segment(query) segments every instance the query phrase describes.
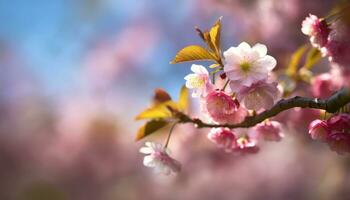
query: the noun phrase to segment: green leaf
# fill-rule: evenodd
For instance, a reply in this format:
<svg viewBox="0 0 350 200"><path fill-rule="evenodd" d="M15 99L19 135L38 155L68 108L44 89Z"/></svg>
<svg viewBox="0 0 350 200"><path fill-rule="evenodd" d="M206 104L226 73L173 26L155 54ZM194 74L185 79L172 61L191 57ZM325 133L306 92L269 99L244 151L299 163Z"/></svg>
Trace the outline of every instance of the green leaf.
<svg viewBox="0 0 350 200"><path fill-rule="evenodd" d="M145 125L141 126L137 132L135 139L137 141L147 136L168 125L168 124L169 123L164 120L150 120L152 121L148 121Z"/></svg>
<svg viewBox="0 0 350 200"><path fill-rule="evenodd" d="M289 63L288 67L286 71L286 74L290 77L294 77L296 74L298 70L298 67L300 60L307 49L307 47L308 46L304 45L300 47L292 54L291 59Z"/></svg>
<svg viewBox="0 0 350 200"><path fill-rule="evenodd" d="M179 108L184 111L186 111L188 107L189 95L189 90L184 86L183 85L180 91L179 100L178 105L179 103Z"/></svg>
<svg viewBox="0 0 350 200"><path fill-rule="evenodd" d="M303 68L310 69L308 70L312 69L313 66L318 62L319 62L322 57L321 52L316 48L311 48L308 52L308 53L306 57L305 63L303 67Z"/></svg>
<svg viewBox="0 0 350 200"><path fill-rule="evenodd" d="M210 52L206 49L200 46L196 45L191 45L182 49L177 53L175 57L171 62L171 64L179 63L184 62L190 61L207 60L211 60L215 61L215 56Z"/></svg>
<svg viewBox="0 0 350 200"><path fill-rule="evenodd" d="M135 119L137 120L148 119L162 119L171 118L172 116L172 112L167 108L170 107L174 110L178 110L179 108L177 107L179 107L177 103L173 101L167 101L162 103L161 103L154 106L145 110L138 115L137 115Z"/></svg>

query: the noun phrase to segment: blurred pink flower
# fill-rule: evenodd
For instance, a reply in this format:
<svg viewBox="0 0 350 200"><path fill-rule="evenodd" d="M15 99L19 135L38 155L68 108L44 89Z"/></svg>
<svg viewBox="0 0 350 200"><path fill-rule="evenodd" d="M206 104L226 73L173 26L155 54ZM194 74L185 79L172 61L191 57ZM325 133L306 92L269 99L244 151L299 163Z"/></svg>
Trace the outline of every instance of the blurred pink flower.
<svg viewBox="0 0 350 200"><path fill-rule="evenodd" d="M227 128L212 128L208 134L208 139L214 143L218 145L219 148L225 148L223 149L227 152L231 152L232 150L236 145L236 137L234 133L234 132Z"/></svg>
<svg viewBox="0 0 350 200"><path fill-rule="evenodd" d="M267 141L280 141L284 136L284 134L282 132L282 127L280 123L276 121L266 121L261 123L260 123L253 127L253 131L255 132L257 138L261 138Z"/></svg>
<svg viewBox="0 0 350 200"><path fill-rule="evenodd" d="M265 45L259 43L251 47L245 42L243 42L237 46L239 47L232 47L225 51L224 54L226 64L225 65L224 70L226 73L229 80L231 80L232 84L230 84L232 91L237 91L240 86L250 87L254 82L268 78L268 74L276 65L276 60L271 56L267 55L267 49Z"/></svg>
<svg viewBox="0 0 350 200"><path fill-rule="evenodd" d="M333 77L330 73L324 73L314 77L311 83L311 91L314 97L321 98L327 98L340 88L339 81Z"/></svg>
<svg viewBox="0 0 350 200"><path fill-rule="evenodd" d="M141 153L148 154L148 155L144 157L143 164L147 167L152 167L154 168L156 173L161 173L167 175L171 174L172 173L178 173L181 169L181 165L178 161L174 159L169 156L169 152L167 148L163 148L161 144L150 142L146 142L145 145L147 147L142 147L140 150Z"/></svg>
<svg viewBox="0 0 350 200"><path fill-rule="evenodd" d="M244 106L248 109L256 110L257 111L263 108L268 109L273 106L276 99L280 97L279 91L277 87L277 83L275 82L270 83L265 80L261 80L259 81L254 83L250 86L248 87L246 86L242 86L240 90L238 91L237 95L237 99L241 102L243 102Z"/></svg>
<svg viewBox="0 0 350 200"><path fill-rule="evenodd" d="M201 97L199 96L205 97L209 91L213 90L213 86L210 81L209 77L209 73L205 67L201 65L198 65L194 64L191 66L191 70L195 73L187 75L184 79L186 80L186 87L190 89L193 89L192 97Z"/></svg>
<svg viewBox="0 0 350 200"><path fill-rule="evenodd" d="M218 123L237 123L243 120L247 113L245 109L241 108L238 101L225 93L226 92L216 90L209 93L205 99L204 103L206 113L207 113L212 120Z"/></svg>
<svg viewBox="0 0 350 200"><path fill-rule="evenodd" d="M311 14L310 13L308 18L307 16L303 22L302 21L302 26L301 31L306 35L310 36L310 41L313 46L316 47L320 48L326 45L328 36L330 31L330 29L327 24L325 20L321 19L320 19L316 16Z"/></svg>
<svg viewBox="0 0 350 200"><path fill-rule="evenodd" d="M350 114L344 113L334 115L327 120L314 120L309 126L309 132L312 138L321 140L326 142L332 150L337 152L339 154L350 153Z"/></svg>
<svg viewBox="0 0 350 200"><path fill-rule="evenodd" d="M327 142L331 150L332 150L338 153L339 154L350 153L350 132L331 131L327 137Z"/></svg>
<svg viewBox="0 0 350 200"><path fill-rule="evenodd" d="M309 126L309 134L311 135L312 139L317 140L326 141L328 134L328 127L326 122L322 120L317 119L313 121L312 121Z"/></svg>

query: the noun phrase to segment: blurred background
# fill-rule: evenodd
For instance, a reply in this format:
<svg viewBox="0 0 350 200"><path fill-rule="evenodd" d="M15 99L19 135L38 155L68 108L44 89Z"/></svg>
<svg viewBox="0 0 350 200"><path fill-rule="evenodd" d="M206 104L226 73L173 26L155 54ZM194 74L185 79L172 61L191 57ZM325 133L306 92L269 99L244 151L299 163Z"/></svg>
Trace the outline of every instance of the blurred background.
<svg viewBox="0 0 350 200"><path fill-rule="evenodd" d="M176 99L180 88L184 81L183 77L190 72L190 64L168 64L179 49L190 44L203 44L192 27L197 26L203 29L209 28L219 17L223 16L222 46L224 50L243 41L267 44L270 54L278 60L277 70L285 68L292 52L309 39L300 32L302 20L310 13L320 16L326 16L331 8L341 1L327 0L178 0L174 1L160 0L35 0L0 0L0 200L114 200L155 199L285 199L350 199L350 159L348 155L340 156L330 150L326 144L313 141L307 135L306 124L319 115L315 110L296 110L282 114L279 119L284 121L286 137L280 142L263 144L260 152L254 155L238 156L223 153L206 139L206 130L196 130L190 125L178 126L170 144L173 156L183 164L183 171L176 176L167 177L156 175L142 164L143 157L138 151L145 141L134 142L135 131L143 123L134 121L135 114L149 106L154 88L163 87ZM150 140L164 142L166 130L151 136ZM318 64L327 66L327 61Z"/></svg>

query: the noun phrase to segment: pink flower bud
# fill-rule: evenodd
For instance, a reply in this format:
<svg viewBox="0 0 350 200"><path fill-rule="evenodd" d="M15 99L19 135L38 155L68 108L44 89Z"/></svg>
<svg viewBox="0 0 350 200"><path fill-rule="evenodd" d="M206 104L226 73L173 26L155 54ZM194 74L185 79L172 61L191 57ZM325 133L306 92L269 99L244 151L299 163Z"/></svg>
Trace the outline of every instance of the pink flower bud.
<svg viewBox="0 0 350 200"><path fill-rule="evenodd" d="M326 122L322 120L317 119L317 120L312 121L309 126L309 134L311 135L312 139L317 140L326 141L328 134L328 127Z"/></svg>
<svg viewBox="0 0 350 200"><path fill-rule="evenodd" d="M255 133L257 138L262 138L267 141L280 141L284 136L281 129L282 129L281 125L279 122L275 121L267 121L256 125L253 129L253 130Z"/></svg>
<svg viewBox="0 0 350 200"><path fill-rule="evenodd" d="M226 152L231 152L234 146L235 148L236 144L236 137L234 133L234 132L227 128L212 128L210 132L208 134L208 139L218 145L218 147L223 148L224 148Z"/></svg>

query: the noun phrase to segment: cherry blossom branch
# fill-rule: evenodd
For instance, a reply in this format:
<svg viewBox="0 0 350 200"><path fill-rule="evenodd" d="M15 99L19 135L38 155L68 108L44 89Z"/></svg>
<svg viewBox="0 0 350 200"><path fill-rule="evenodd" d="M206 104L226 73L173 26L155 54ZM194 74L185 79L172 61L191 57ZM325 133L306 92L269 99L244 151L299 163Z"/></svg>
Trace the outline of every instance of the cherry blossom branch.
<svg viewBox="0 0 350 200"><path fill-rule="evenodd" d="M327 99L310 98L297 96L289 99L283 99L276 103L272 108L261 113L257 115L251 116L246 117L244 121L240 123L236 124L212 124L206 123L197 118L192 119L187 115L183 113L176 113L179 120L179 123L193 123L198 128L213 128L217 127L238 128L246 128L251 127L257 124L286 110L297 107L304 108L312 108L317 109L324 110L330 113L334 113L336 112L350 102L350 89L346 88L343 88Z"/></svg>

